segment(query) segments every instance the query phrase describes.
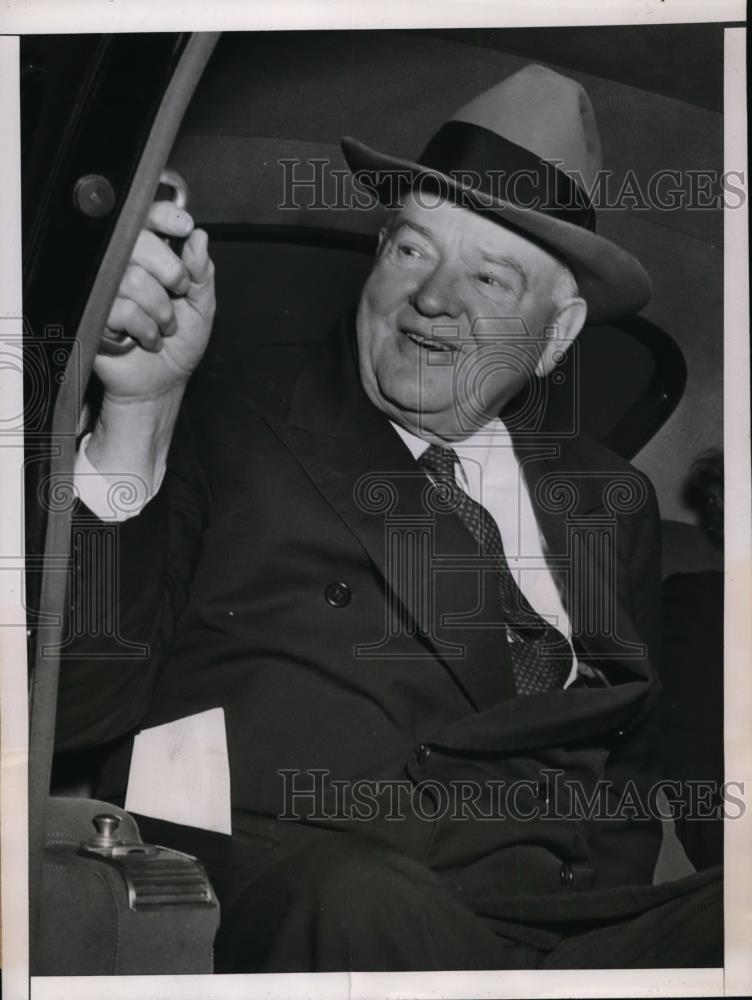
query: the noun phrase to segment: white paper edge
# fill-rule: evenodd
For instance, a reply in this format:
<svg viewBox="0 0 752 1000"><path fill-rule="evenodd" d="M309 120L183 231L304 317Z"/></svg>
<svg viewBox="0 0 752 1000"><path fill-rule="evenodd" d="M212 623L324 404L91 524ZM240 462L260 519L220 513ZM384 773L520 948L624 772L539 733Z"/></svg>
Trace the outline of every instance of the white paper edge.
<svg viewBox="0 0 752 1000"><path fill-rule="evenodd" d="M627 970L531 972L279 975L275 976L35 977L30 995L36 1000L93 1000L129 998L169 1000L242 998L433 997L484 997L735 996L752 992L752 960L747 955L751 933L752 866L749 859L750 816L726 827L727 866L732 869L734 853L741 860L726 883L726 966L725 970ZM125 4L116 0L37 0L32 11L24 0L5 0L0 25L4 31L52 32L250 28L458 26L502 24L498 2L462 4L445 0L379 3L377 15L345 6L345 0L276 4L273 16L249 11L245 4L183 0L171 10L138 0ZM728 602L725 623L727 640L748 653L752 647L752 581L748 475L749 465L749 384L740 374L748 372L747 307L747 230L745 213L726 209L725 413L727 469L746 469L742 487L727 502L727 549L743 556L732 586L742 600ZM3 994L10 1000L22 1000L29 995L24 973L28 959L26 860L26 782L20 775L27 750L26 742L25 649L22 627L0 630L0 690L2 717L2 843L11 849L10 861L3 851ZM504 4L504 26L656 23L743 20L745 5L732 0L708 4L703 0L644 0L640 3L561 0L553 7L543 0ZM14 38L0 37L0 108L5 126L0 154L0 225L5 233L20 232L20 179L18 173L17 88L17 51ZM726 663L727 686L725 742L728 778L752 774L748 708L752 700L748 657L740 657L737 667ZM738 169L739 155L746 161L743 29L728 29L726 60L726 109L726 169ZM11 241L3 240L0 264L0 317L18 317L20 296L20 255ZM4 482L19 482L16 448L0 447L0 476ZM0 609L19 598L0 573ZM2 371L2 391L21 391Z"/></svg>

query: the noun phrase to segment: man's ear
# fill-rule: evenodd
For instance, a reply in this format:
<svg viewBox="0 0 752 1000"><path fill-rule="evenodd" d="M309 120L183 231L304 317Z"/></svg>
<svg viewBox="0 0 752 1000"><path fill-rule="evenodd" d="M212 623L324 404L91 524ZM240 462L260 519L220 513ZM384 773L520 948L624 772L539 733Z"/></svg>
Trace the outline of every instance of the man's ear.
<svg viewBox="0 0 752 1000"><path fill-rule="evenodd" d="M541 378L546 377L561 360L561 356L568 350L584 325L587 315L587 304L581 297L573 297L557 308L555 312L544 329L544 334L546 341L542 348L539 359L536 365L536 375Z"/></svg>
<svg viewBox="0 0 752 1000"><path fill-rule="evenodd" d="M381 251L384 242L387 236L390 227L386 224L379 228L378 232L377 243L377 247L376 254L378 255Z"/></svg>

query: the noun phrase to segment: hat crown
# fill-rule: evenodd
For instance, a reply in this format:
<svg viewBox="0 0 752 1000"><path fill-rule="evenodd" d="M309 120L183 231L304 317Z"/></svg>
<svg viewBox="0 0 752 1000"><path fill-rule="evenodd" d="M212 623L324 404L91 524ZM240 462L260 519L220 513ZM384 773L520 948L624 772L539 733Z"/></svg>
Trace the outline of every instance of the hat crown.
<svg viewBox="0 0 752 1000"><path fill-rule="evenodd" d="M470 101L453 115L451 120L480 126L535 154L540 159L555 163L559 168L590 189L602 164L601 146L592 105L582 85L576 81L540 65L528 65Z"/></svg>
<svg viewBox="0 0 752 1000"><path fill-rule="evenodd" d="M346 136L341 143L348 165L385 205L399 207L401 191L427 188L433 198L437 194L464 209L477 212L519 233L565 260L574 274L592 322L637 312L650 299L650 279L641 264L626 250L597 234L592 199L602 162L600 141L591 103L581 84L541 65L528 65L467 103L438 129L416 161L376 151Z"/></svg>

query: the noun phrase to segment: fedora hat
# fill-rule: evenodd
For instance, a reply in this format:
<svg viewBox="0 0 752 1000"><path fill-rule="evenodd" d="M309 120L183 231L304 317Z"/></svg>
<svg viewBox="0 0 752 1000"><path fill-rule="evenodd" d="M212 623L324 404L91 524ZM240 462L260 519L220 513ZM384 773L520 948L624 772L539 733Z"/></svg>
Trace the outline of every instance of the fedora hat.
<svg viewBox="0 0 752 1000"><path fill-rule="evenodd" d="M344 157L360 183L375 192L383 204L393 207L406 187L425 194L424 204L436 204L435 195L482 214L536 242L563 260L573 270L581 295L588 304L588 322L602 322L638 312L651 297L650 280L644 268L631 254L596 233L595 211L589 197L601 166L601 149L592 105L581 84L540 65L528 65L470 101L438 130L415 162L375 150L348 136L341 141Z"/></svg>

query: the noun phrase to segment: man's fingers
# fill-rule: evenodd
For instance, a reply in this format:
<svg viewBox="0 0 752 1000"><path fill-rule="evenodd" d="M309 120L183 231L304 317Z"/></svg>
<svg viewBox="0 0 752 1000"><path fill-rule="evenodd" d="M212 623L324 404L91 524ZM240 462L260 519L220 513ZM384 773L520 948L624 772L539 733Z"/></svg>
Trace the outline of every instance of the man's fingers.
<svg viewBox="0 0 752 1000"><path fill-rule="evenodd" d="M146 350L157 352L161 347L161 336L156 322L132 299L118 297L114 302L107 321L107 325L112 331L125 332L131 336Z"/></svg>
<svg viewBox="0 0 752 1000"><path fill-rule="evenodd" d="M137 239L131 258L131 263L139 266L154 277L162 286L178 295L184 295L190 284L190 277L187 269L181 260L167 245L160 237L147 230L142 230Z"/></svg>
<svg viewBox="0 0 752 1000"><path fill-rule="evenodd" d="M184 209L177 208L171 201L155 201L150 207L145 224L147 229L164 236L187 238L193 230L194 222L190 214Z"/></svg>
<svg viewBox="0 0 752 1000"><path fill-rule="evenodd" d="M213 263L208 253L208 234L203 230L195 228L183 247L182 258L193 283L202 284L213 276Z"/></svg>
<svg viewBox="0 0 752 1000"><path fill-rule="evenodd" d="M170 336L176 332L176 320L172 302L164 288L155 278L141 267L135 264L130 264L127 268L119 289L119 296L134 301L158 326L162 336Z"/></svg>

